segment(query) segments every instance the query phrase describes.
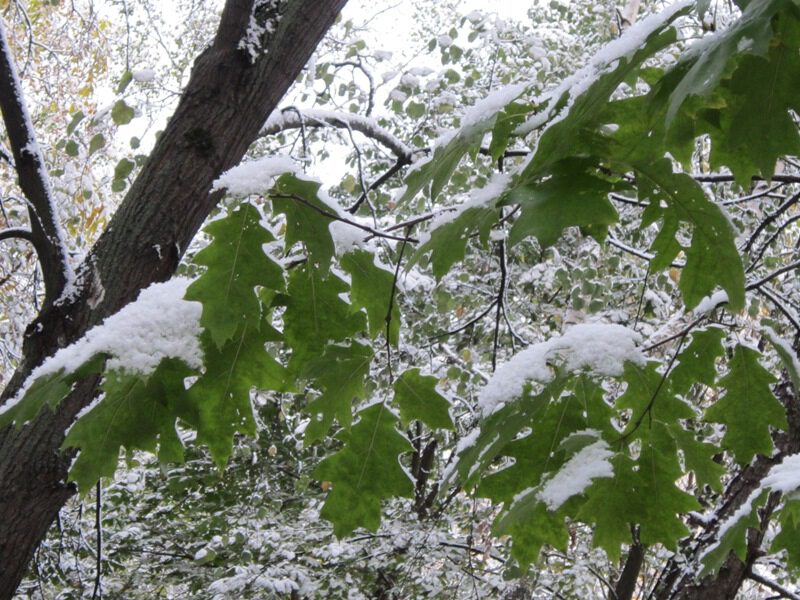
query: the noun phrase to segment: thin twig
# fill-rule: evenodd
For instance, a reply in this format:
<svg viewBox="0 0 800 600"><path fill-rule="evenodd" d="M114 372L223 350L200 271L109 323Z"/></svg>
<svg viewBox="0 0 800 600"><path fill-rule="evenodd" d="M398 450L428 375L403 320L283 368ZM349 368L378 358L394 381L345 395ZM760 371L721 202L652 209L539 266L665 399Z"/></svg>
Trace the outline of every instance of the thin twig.
<svg viewBox="0 0 800 600"><path fill-rule="evenodd" d="M747 574L747 578L748 578L782 595L780 596L792 600L800 600L800 596L777 583L766 578L750 570Z"/></svg>
<svg viewBox="0 0 800 600"><path fill-rule="evenodd" d="M778 276L787 272L796 270L800 268L800 260L797 260L782 267L758 280L747 284L745 290L750 291L756 289Z"/></svg>
<svg viewBox="0 0 800 600"><path fill-rule="evenodd" d="M403 257L407 243L404 238L401 246L393 278L387 313L385 318L386 326L386 338L387 362L390 385L394 379L392 369L391 338L392 313L394 306L398 280Z"/></svg>
<svg viewBox="0 0 800 600"><path fill-rule="evenodd" d="M417 239L408 237L401 237L392 235L382 231L377 230L372 227L351 220L321 208L315 205L301 196L292 193L290 194L271 194L269 197L277 199L290 199L295 200L308 207L329 219L342 222L367 232L375 237L379 237L401 242L419 243Z"/></svg>
<svg viewBox="0 0 800 600"><path fill-rule="evenodd" d="M496 371L497 355L499 344L499 332L501 316L504 302L507 278L507 270L505 248L505 240L500 240L498 250L498 254L501 271L501 277L499 289L497 294L496 303L497 309L495 319L495 328L493 341L492 360L492 372Z"/></svg>
<svg viewBox="0 0 800 600"><path fill-rule="evenodd" d="M103 558L102 549L102 524L101 520L102 514L102 494L101 483L99 480L96 484L95 529L96 527L96 570L92 600L98 599L102 599L102 573L101 571Z"/></svg>

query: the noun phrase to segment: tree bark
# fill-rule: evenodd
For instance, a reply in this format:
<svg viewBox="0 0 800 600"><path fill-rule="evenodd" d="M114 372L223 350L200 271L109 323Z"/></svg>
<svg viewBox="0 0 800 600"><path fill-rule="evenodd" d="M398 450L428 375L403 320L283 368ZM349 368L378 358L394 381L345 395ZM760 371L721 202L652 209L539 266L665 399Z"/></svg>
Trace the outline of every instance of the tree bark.
<svg viewBox="0 0 800 600"><path fill-rule="evenodd" d="M175 112L134 184L84 263L78 269L73 296L47 303L26 332L21 363L2 395L4 401L14 396L32 370L54 352L80 338L88 329L136 298L140 290L155 282L169 279L198 229L222 195L210 192L212 183L222 172L238 164L268 118L297 76L347 0L284 0L278 6L282 15L272 36L262 44L263 53L256 58L238 47L247 30L255 0L227 0L213 44L196 59L192 75ZM96 394L98 378L93 377L81 382L53 413L46 410L21 428L8 427L0 433L0 599L11 598L23 576L35 549L66 500L76 491L65 481L71 457L61 450L65 430Z"/></svg>

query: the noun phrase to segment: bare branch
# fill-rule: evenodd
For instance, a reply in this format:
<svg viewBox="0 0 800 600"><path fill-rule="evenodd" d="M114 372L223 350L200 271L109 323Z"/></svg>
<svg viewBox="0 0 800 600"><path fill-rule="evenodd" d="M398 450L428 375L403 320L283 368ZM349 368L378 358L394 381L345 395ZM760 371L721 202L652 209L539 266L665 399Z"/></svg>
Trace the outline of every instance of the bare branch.
<svg viewBox="0 0 800 600"><path fill-rule="evenodd" d="M781 595L781 597L787 598L791 600L800 600L800 596L777 583L766 578L756 573L751 570L747 575L748 578L772 590Z"/></svg>
<svg viewBox="0 0 800 600"><path fill-rule="evenodd" d="M300 109L289 107L273 113L269 118L260 132L261 136L273 135L282 131L304 127L330 127L355 130L376 141L388 149L399 158L403 157L410 162L414 150L388 131L379 125L374 119L355 114L315 109Z"/></svg>
<svg viewBox="0 0 800 600"><path fill-rule="evenodd" d="M36 140L34 129L25 105L23 92L6 34L4 22L0 21L0 105L13 154L20 187L27 198L30 216L31 230L42 271L45 285L45 306L52 305L61 294L71 276L63 234L57 215L52 190L43 156Z"/></svg>

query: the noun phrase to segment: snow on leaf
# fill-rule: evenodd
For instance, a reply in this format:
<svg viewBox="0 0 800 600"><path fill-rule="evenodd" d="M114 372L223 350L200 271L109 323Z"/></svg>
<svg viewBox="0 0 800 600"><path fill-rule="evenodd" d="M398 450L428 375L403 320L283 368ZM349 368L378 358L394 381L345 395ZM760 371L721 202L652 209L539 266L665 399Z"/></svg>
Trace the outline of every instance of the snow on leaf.
<svg viewBox="0 0 800 600"><path fill-rule="evenodd" d="M494 128L500 111L504 109L523 93L525 85L514 84L497 89L466 111L460 129L447 133L434 143L433 153L431 157L416 164L405 178L405 187L397 200L397 204L401 205L412 199L430 184L430 199L435 200L442 190L465 155L477 153L484 135ZM498 144L503 134L498 131ZM509 118L504 114L502 118Z"/></svg>
<svg viewBox="0 0 800 600"><path fill-rule="evenodd" d="M563 361L563 369L568 372L586 369L600 376L621 376L626 360L641 365L645 360L637 345L642 339L639 334L620 325L595 323L576 325L567 330L563 336L556 336L545 342L533 345L518 353L509 361L500 366L492 378L482 390L479 397L479 404L484 415L488 415L504 403L521 394L526 381L549 382L553 377L553 366Z"/></svg>

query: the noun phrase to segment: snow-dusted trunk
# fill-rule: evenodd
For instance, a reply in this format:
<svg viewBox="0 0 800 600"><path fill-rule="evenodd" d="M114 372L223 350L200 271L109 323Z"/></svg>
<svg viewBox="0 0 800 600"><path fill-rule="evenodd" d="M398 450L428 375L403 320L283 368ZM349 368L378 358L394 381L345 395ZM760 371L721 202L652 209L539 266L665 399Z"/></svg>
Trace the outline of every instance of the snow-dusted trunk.
<svg viewBox="0 0 800 600"><path fill-rule="evenodd" d="M240 43L247 35L255 0L227 0L214 43L196 59L191 78L175 112L147 162L107 228L78 272L74 293L61 303L52 295L26 333L23 361L1 397L6 400L14 395L33 368L58 349L78 339L90 328L135 298L142 288L170 277L191 240L220 196L208 192L218 174L238 163L277 104L293 82L347 0L284 0L277 6L281 16L273 34L262 40L261 49L240 49ZM60 449L66 427L96 393L96 378L81 382L55 413L45 411L19 431L6 428L0 435L0 599L10 598L21 580L37 545L74 489L65 482L69 459ZM57 241L50 234L42 244L43 251L59 254L46 245Z"/></svg>

